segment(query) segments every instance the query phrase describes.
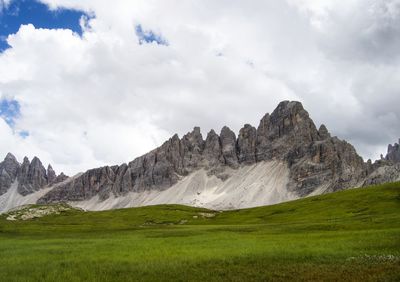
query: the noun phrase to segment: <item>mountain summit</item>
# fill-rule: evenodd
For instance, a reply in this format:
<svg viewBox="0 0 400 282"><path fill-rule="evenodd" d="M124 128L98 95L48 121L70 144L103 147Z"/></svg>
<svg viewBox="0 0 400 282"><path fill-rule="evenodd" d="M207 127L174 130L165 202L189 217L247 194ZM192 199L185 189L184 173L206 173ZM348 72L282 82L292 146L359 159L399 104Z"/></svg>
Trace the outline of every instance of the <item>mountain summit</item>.
<svg viewBox="0 0 400 282"><path fill-rule="evenodd" d="M318 129L300 102L283 100L271 114L267 114L261 119L257 128L246 123L237 135L225 125L218 134L212 129L204 139L198 126L181 138L175 134L161 146L127 164L92 169L67 179L56 179L50 166L46 172L38 159L34 159L30 164L24 160L20 170L35 176L34 180L26 181L24 172L20 177L10 177L7 185L18 182L18 191L22 196L32 193L47 185L51 187L48 192L35 199L38 203L67 202L87 209L103 209L167 203L176 203L220 209L240 208L272 204L301 197L387 181L393 181L400 178L400 170L390 162L381 162L373 164L363 161L352 145L331 135L325 125L321 125ZM10 157L1 164L13 175L16 164L15 158ZM6 186L0 188L7 192Z"/></svg>

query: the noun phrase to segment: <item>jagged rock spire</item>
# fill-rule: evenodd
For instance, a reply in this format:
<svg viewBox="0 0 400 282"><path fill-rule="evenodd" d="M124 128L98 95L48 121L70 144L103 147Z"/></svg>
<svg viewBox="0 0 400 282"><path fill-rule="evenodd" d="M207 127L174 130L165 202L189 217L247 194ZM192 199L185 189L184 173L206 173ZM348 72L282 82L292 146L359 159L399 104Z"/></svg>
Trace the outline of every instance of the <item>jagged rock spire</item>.
<svg viewBox="0 0 400 282"><path fill-rule="evenodd" d="M251 164L256 162L256 158L255 154L256 150L256 137L257 133L255 127L254 127L249 124L245 124L243 128L241 129L240 129L237 142L238 154L238 159L240 163L247 164Z"/></svg>
<svg viewBox="0 0 400 282"><path fill-rule="evenodd" d="M212 129L207 135L205 142L205 145L203 155L204 160L207 162L206 166L211 167L213 167L219 165L224 164L224 159L222 155L221 141L220 138L216 132Z"/></svg>
<svg viewBox="0 0 400 282"><path fill-rule="evenodd" d="M389 144L388 147L387 154L385 158L387 160L396 163L400 163L400 140L399 138L399 143Z"/></svg>
<svg viewBox="0 0 400 282"><path fill-rule="evenodd" d="M11 176L12 180L14 180L18 172L20 166L17 160L13 154L9 153L8 153L2 163L2 165L5 171Z"/></svg>
<svg viewBox="0 0 400 282"><path fill-rule="evenodd" d="M236 168L239 166L239 163L237 155L236 140L236 135L229 127L225 126L221 129L221 131L220 135L222 154L225 161L225 164L231 167Z"/></svg>
<svg viewBox="0 0 400 282"><path fill-rule="evenodd" d="M42 164L39 158L35 156L29 164L29 159L25 158L23 162L21 172L18 178L19 183L18 188L18 192L22 195L26 195L35 191L37 191L47 185L47 179L46 170Z"/></svg>
<svg viewBox="0 0 400 282"><path fill-rule="evenodd" d="M320 129L319 127L318 133L319 137L323 140L331 137L331 136L328 130L324 124L321 124Z"/></svg>
<svg viewBox="0 0 400 282"><path fill-rule="evenodd" d="M15 180L17 176L18 172L20 168L20 164L16 160L15 156L10 153L8 153L5 158L4 161L0 163L0 195L1 195L7 192L7 191Z"/></svg>
<svg viewBox="0 0 400 282"><path fill-rule="evenodd" d="M48 184L53 184L56 178L57 177L55 172L50 164L49 163L47 170L47 180Z"/></svg>
<svg viewBox="0 0 400 282"><path fill-rule="evenodd" d="M63 181L67 178L63 173L57 176L51 166L50 164L47 170L43 167L42 163L38 157L34 157L30 163L28 157L24 157L22 164L19 164L14 154L8 153L3 162L0 163L0 195L8 191L8 190L14 182L18 181L17 191L22 195L26 195L32 193L50 185Z"/></svg>

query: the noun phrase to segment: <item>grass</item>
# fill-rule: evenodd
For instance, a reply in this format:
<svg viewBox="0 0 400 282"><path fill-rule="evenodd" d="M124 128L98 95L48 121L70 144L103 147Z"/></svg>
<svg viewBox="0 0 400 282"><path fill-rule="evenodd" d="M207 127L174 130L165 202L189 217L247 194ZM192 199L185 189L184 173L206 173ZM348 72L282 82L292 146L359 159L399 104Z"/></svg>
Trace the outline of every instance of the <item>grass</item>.
<svg viewBox="0 0 400 282"><path fill-rule="evenodd" d="M96 212L84 212L76 210L67 210L58 215L52 215L25 221L7 221L5 215L0 216L0 280L5 281L400 281L400 182L378 186L349 190L271 206L233 211L219 212L177 205L166 205Z"/></svg>

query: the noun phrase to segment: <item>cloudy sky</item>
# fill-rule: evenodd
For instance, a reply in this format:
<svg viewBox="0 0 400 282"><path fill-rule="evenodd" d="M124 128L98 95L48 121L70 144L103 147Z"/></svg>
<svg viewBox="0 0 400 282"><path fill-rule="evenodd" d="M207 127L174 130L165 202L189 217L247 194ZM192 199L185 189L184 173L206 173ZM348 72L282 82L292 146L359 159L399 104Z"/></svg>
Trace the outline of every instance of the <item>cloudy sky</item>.
<svg viewBox="0 0 400 282"><path fill-rule="evenodd" d="M0 0L0 156L12 151L21 161L23 156L39 156L45 164L51 162L56 170L71 174L97 166L127 162L159 145L176 132L181 136L197 125L201 127L203 136L213 127L218 132L224 124L237 132L245 122L258 126L259 119L267 112L271 112L281 100L300 100L317 125L326 124L331 133L352 143L363 157L375 159L400 137L400 0L252 0L131 0L48 0L32 1Z"/></svg>

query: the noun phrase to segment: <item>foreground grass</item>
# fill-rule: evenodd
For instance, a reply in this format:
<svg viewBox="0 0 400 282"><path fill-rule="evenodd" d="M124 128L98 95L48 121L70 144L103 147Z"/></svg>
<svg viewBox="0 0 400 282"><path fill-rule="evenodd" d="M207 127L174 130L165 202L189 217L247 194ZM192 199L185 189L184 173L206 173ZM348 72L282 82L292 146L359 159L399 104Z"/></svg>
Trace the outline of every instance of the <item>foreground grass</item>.
<svg viewBox="0 0 400 282"><path fill-rule="evenodd" d="M0 280L9 281L225 281L394 281L400 281L400 182L380 186L351 190L309 198L273 206L225 212L217 212L177 205L159 206L97 212L67 211L61 214L27 221L7 221L4 216L0 216Z"/></svg>

